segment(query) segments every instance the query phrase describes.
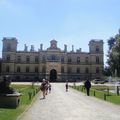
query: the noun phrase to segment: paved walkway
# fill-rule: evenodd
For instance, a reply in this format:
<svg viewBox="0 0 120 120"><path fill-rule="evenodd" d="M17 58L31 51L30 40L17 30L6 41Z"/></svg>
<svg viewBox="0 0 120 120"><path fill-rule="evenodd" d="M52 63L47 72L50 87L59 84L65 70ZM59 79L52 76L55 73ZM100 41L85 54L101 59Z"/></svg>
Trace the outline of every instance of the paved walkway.
<svg viewBox="0 0 120 120"><path fill-rule="evenodd" d="M70 88L68 92L65 92L65 84L57 83L58 84L53 83L52 85L52 89L51 93L46 96L46 99L40 99L43 97L41 96L40 95L30 108L21 118L20 120L120 120L120 106L115 105L98 99L93 97L86 96L86 95L71 88Z"/></svg>

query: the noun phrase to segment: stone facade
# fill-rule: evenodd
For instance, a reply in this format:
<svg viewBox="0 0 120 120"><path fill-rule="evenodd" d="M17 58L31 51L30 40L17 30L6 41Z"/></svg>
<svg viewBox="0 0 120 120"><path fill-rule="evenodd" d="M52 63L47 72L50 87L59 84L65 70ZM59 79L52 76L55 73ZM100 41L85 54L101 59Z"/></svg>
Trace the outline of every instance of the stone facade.
<svg viewBox="0 0 120 120"><path fill-rule="evenodd" d="M72 46L72 50L70 51L67 50L67 45L64 45L64 50L61 50L61 49L57 47L57 41L55 40L50 41L50 47L45 50L43 50L43 44L40 44L40 49L37 51L34 50L34 46L32 45L31 44L31 48L28 52L28 48L25 44L24 50L20 51L17 50L17 45L18 43L16 38L8 38L4 37L2 41L3 41L2 60L2 75L10 75L13 81L34 81L38 80L40 81L44 78L48 79L51 81L56 82L69 80L70 81L76 81L84 80L87 78L92 79L96 78L100 78L102 76L103 62L103 41L101 40L91 40L89 43L89 52L82 52L81 48L75 51L74 50L74 46Z"/></svg>

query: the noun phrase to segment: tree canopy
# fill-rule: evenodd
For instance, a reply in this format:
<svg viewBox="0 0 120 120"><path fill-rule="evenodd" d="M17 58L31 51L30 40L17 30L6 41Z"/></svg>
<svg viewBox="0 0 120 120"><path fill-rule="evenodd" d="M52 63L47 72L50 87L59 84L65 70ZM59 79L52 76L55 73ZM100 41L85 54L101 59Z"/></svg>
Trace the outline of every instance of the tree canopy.
<svg viewBox="0 0 120 120"><path fill-rule="evenodd" d="M109 70L111 74L111 75L115 74L115 70L118 72L116 73L119 78L120 74L120 34L116 34L118 35L115 35L114 39L112 36L108 41L109 50L108 53L108 57L109 57L107 62L109 66Z"/></svg>

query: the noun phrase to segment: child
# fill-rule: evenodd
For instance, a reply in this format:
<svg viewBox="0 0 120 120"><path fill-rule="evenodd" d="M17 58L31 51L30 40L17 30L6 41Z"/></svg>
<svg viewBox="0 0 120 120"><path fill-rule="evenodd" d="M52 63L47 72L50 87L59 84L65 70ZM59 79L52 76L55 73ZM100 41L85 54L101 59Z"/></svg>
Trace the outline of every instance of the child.
<svg viewBox="0 0 120 120"><path fill-rule="evenodd" d="M51 84L49 82L49 93L51 93Z"/></svg>
<svg viewBox="0 0 120 120"><path fill-rule="evenodd" d="M67 81L65 87L66 85L66 92L68 92L68 83Z"/></svg>

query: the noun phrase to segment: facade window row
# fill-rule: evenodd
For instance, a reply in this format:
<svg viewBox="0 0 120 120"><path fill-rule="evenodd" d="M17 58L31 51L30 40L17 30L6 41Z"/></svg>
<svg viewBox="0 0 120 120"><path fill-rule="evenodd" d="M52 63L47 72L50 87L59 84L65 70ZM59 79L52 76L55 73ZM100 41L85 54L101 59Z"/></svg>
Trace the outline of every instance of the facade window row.
<svg viewBox="0 0 120 120"><path fill-rule="evenodd" d="M37 63L39 62L39 56L35 56L34 58L34 62ZM49 59L53 61L58 60L56 56L52 55L54 56L50 56L52 57ZM17 62L21 62L22 61L21 56L17 56ZM96 63L99 64L100 62L99 56L96 56ZM76 61L78 64L82 62L81 61L80 57L77 57ZM70 63L72 63L73 62L71 57L68 57L68 58L67 62ZM7 55L6 58L7 61L10 61L11 60L11 56L9 55ZM89 62L89 58L87 57L85 57L85 63L88 64ZM30 62L30 56L26 56L26 62ZM46 61L46 57L44 55L42 58L42 61ZM64 56L61 57L61 62L64 62Z"/></svg>
<svg viewBox="0 0 120 120"><path fill-rule="evenodd" d="M28 66L27 65L25 69L26 73L29 73L30 71L30 67ZM16 70L19 74L21 71L22 73L21 68L20 66L17 66L17 70ZM37 73L39 72L39 70L37 66L34 67L34 72ZM6 66L6 72L10 72L10 66ZM72 73L72 68L70 67L68 67L68 71L66 72L71 73ZM44 65L42 68L42 73L45 73L46 69ZM80 73L80 67L77 67L76 69L76 73ZM88 74L89 72L89 68L85 68L85 73ZM100 73L99 67L96 67L96 73ZM61 73L64 73L64 68L62 65L61 69Z"/></svg>

